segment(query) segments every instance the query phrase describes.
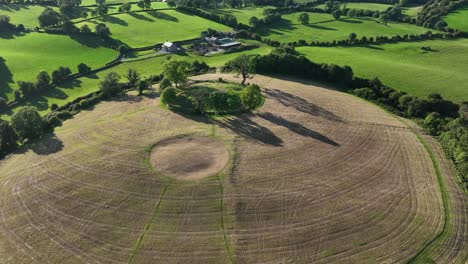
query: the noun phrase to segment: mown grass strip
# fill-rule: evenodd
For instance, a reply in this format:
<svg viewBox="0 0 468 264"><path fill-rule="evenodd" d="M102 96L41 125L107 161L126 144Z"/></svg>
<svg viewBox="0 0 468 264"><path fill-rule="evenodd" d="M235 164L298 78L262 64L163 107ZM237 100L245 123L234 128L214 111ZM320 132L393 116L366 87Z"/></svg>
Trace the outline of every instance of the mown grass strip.
<svg viewBox="0 0 468 264"><path fill-rule="evenodd" d="M221 226L223 231L223 235L226 249L227 252L229 257L230 263L235 263L235 260L232 251L229 239L228 238L225 226L224 219L224 212L225 208L224 203L224 186L223 186L221 177L218 174L217 178L220 188L221 199L220 204L220 209L221 213L220 218Z"/></svg>
<svg viewBox="0 0 468 264"><path fill-rule="evenodd" d="M416 136L430 156L432 163L436 173L442 197L443 211L444 212L443 221L444 221L442 230L432 239L426 242L422 248L411 258L406 262L408 264L424 262L428 260L427 256L430 252L430 247L437 243L441 242L448 236L450 229L450 225L451 217L450 212L449 195L441 172L439 163L432 150L426 141L411 127L405 122L399 118L399 120L409 128Z"/></svg>
<svg viewBox="0 0 468 264"><path fill-rule="evenodd" d="M171 184L171 182L169 182L164 188L159 199L155 209L150 219L147 224L146 224L144 229L133 250L128 262L130 264L133 262L135 256L143 241L147 231L148 231L158 213L160 205L162 201L167 190Z"/></svg>

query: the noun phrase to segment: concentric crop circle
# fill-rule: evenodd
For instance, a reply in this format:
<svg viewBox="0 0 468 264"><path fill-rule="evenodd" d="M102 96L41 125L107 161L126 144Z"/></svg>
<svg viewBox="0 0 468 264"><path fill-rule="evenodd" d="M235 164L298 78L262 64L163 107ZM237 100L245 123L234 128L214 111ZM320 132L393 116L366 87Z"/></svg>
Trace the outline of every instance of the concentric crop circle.
<svg viewBox="0 0 468 264"><path fill-rule="evenodd" d="M163 140L156 144L151 152L150 159L152 165L157 171L165 175L174 177L178 179L192 180L199 179L215 175L224 169L229 160L229 152L223 144L214 139L209 137L191 136L179 136Z"/></svg>

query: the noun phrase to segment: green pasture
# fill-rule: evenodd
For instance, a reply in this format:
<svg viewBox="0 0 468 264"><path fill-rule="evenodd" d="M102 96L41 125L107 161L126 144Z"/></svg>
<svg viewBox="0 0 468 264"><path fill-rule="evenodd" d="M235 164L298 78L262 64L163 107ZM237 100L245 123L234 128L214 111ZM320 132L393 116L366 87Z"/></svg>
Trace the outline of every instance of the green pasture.
<svg viewBox="0 0 468 264"><path fill-rule="evenodd" d="M330 14L314 13L309 13L310 23L307 25L303 25L298 22L298 18L301 13L294 13L292 14L284 15L282 20L274 24L263 27L258 30L259 34L264 37L282 42L290 42L302 39L308 41L325 41L342 40L347 39L350 33L356 33L358 37L367 36L365 37L386 36L413 34L420 34L425 33L427 29L410 24L398 23L389 23L385 25L372 18L355 18L343 17L339 20L335 20Z"/></svg>
<svg viewBox="0 0 468 264"><path fill-rule="evenodd" d="M438 93L451 100L459 102L468 100L468 65L466 61L468 54L468 39L459 40L437 40L407 43L389 44L365 47L337 47L333 48L313 47L301 47L296 49L313 61L321 63L332 63L340 65L348 65L352 67L356 76L368 78L378 77L385 85L416 95L424 97L432 93ZM420 49L424 46L429 46L434 51L426 52Z"/></svg>
<svg viewBox="0 0 468 264"><path fill-rule="evenodd" d="M447 15L444 19L447 22L450 27L464 31L468 32L468 4L454 11Z"/></svg>
<svg viewBox="0 0 468 264"><path fill-rule="evenodd" d="M249 21L251 17L255 16L260 19L264 17L263 13L265 9L273 8L275 7L267 6L263 6L259 7L247 7L239 9L231 9L233 8L225 9L210 9L205 11L221 15L228 14L235 16L238 22L241 23L248 25Z"/></svg>
<svg viewBox="0 0 468 264"><path fill-rule="evenodd" d="M229 27L192 15L178 12L174 10L169 10L159 11L153 10L151 11L107 16L100 18L94 19L76 24L80 28L84 23L94 30L95 26L100 23L105 23L110 29L113 38L121 41L132 47L138 47L147 46L168 41L177 41L195 38L200 36L200 33L208 28L224 31L230 31Z"/></svg>
<svg viewBox="0 0 468 264"><path fill-rule="evenodd" d="M167 60L169 55L173 59L192 61L197 60L204 61L212 67L218 67L223 65L228 61L242 54L257 54L264 55L269 53L273 48L254 41L244 41L249 44L258 44L259 48L251 50L227 54L220 54L207 57L200 56L190 53L179 55L175 54L148 58L136 59L132 61L126 62L109 69L99 72L96 74L70 81L60 87L49 92L40 97L32 98L28 103L35 106L40 110L41 114L46 114L49 110L51 104L62 105L77 98L99 90L99 82L110 72L116 72L122 76L121 82L126 81L123 75L131 68L137 70L143 78L162 73L164 64Z"/></svg>
<svg viewBox="0 0 468 264"><path fill-rule="evenodd" d="M93 36L76 36L72 38L64 35L56 35L36 33L31 33L19 36L10 36L10 38L0 38L0 45L1 49L0 56L0 96L7 97L9 100L13 98L13 91L17 89L16 81L33 81L39 71L44 70L50 73L60 66L67 66L71 68L73 72L77 72L77 65L83 62L94 68L101 66L112 60L118 55L117 51L104 47L99 39Z"/></svg>
<svg viewBox="0 0 468 264"><path fill-rule="evenodd" d="M20 5L10 4L6 5L1 3L0 8L0 15L5 15L9 16L13 24L23 24L27 28L33 28L39 25L38 17L43 11L47 7L36 5ZM53 8L57 10L57 8Z"/></svg>
<svg viewBox="0 0 468 264"><path fill-rule="evenodd" d="M346 5L347 8L352 9L372 10L381 12L385 11L394 5L389 4L371 3L359 2L355 2L357 3L344 3L340 6L344 7ZM410 7L403 7L402 9L402 13L411 16L416 16L419 11L421 10L422 6L412 6ZM325 4L321 4L316 6L318 8L325 8Z"/></svg>

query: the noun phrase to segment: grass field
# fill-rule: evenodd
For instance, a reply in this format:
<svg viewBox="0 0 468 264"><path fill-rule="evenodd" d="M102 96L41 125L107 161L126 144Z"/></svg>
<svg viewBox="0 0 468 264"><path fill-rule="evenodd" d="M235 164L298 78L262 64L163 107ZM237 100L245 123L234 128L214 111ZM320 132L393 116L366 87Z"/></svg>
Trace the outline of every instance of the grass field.
<svg viewBox="0 0 468 264"><path fill-rule="evenodd" d="M260 19L264 17L263 12L266 9L273 8L275 7L266 6L262 6L260 7L248 7L237 9L210 9L205 11L207 11L222 15L225 14L229 14L234 15L237 19L238 22L248 25L249 21L251 17L255 16Z"/></svg>
<svg viewBox="0 0 468 264"><path fill-rule="evenodd" d="M351 66L357 76L369 78L378 77L383 83L397 89L419 96L425 96L431 93L440 93L446 98L458 102L468 100L468 81L466 57L468 56L468 39L445 41L439 40L409 43L389 44L372 47L339 47L335 48L301 47L296 49L315 62L332 63ZM430 46L435 52L425 52L421 51L421 46Z"/></svg>
<svg viewBox="0 0 468 264"><path fill-rule="evenodd" d="M452 12L447 16L444 18L450 27L461 30L467 32L468 32L468 5L465 5L465 6L458 9Z"/></svg>
<svg viewBox="0 0 468 264"><path fill-rule="evenodd" d="M0 86L1 96L5 96L11 99L16 86L16 81L34 81L35 77L39 71L44 70L50 72L56 69L60 66L67 66L71 68L73 72L77 72L77 65L83 62L94 68L103 65L112 60L118 55L118 51L103 47L101 41L97 38L93 36L78 36L73 39L68 36L36 33L31 33L21 36L13 36L14 39L0 39L1 52L0 55L3 59L0 63Z"/></svg>
<svg viewBox="0 0 468 264"><path fill-rule="evenodd" d="M301 13L294 13L283 16L283 20L267 27L259 29L259 34L264 37L282 42L290 42L302 39L308 41L330 41L347 39L350 33L355 32L359 36L365 36L369 37L378 36L386 36L410 34L421 34L427 31L427 29L413 25L398 23L389 23L385 25L371 18L350 18L344 17L336 22L330 14L309 13L310 21L310 25L303 25L298 22L298 17Z"/></svg>
<svg viewBox="0 0 468 264"><path fill-rule="evenodd" d="M33 28L39 25L38 17L46 7L37 5L18 5L10 4L8 5L0 4L0 15L5 15L9 16L13 24L23 24L27 28ZM54 7L57 11L59 9Z"/></svg>
<svg viewBox="0 0 468 264"><path fill-rule="evenodd" d="M79 27L84 24L88 24L93 29L97 24L104 22L110 28L113 38L121 41L132 47L138 47L147 46L168 41L173 41L184 40L199 37L201 32L209 28L224 31L231 30L226 26L195 16L181 13L174 10L169 10L165 11L153 11L114 15L76 24Z"/></svg>
<svg viewBox="0 0 468 264"><path fill-rule="evenodd" d="M286 261L293 263L359 263L373 263L377 259L383 263L404 263L441 230L444 212L441 207L441 194L431 158L413 133L397 119L375 106L349 95L307 83L257 76L251 82L260 83L267 99L256 113L213 120L177 114L160 107L159 98L130 95L100 103L92 109L82 112L30 147L10 156L0 163L0 228L0 254L12 263L209 263L276 263ZM198 180L182 180L161 174L157 167L152 167L149 160L154 145L182 135L209 138L225 146L231 156L228 166L216 175ZM462 210L467 198L462 196L452 210L460 213L448 238L449 246L434 251L431 258L438 263L462 263L466 255L463 224L467 222ZM223 78L229 80L231 75L213 75L195 77L200 80ZM183 159L186 154L181 151L178 158Z"/></svg>
<svg viewBox="0 0 468 264"><path fill-rule="evenodd" d="M83 96L95 91L99 91L99 82L110 72L116 72L122 76L131 68L137 70L143 78L162 73L164 63L167 59L167 55L150 58L133 58L133 61L126 62L88 77L83 77L66 83L60 87L42 96L30 99L28 103L37 107L41 114L49 113L51 104L55 104L62 105L78 97ZM197 60L204 61L212 67L218 67L233 59L241 54L258 54L262 55L267 54L273 49L270 47L254 41L245 41L245 43L252 44L257 44L261 46L255 49L236 53L224 54L220 54L207 57L202 57L189 53L182 55L170 55L173 59L186 60L190 62ZM19 108L14 108L13 112L17 110ZM5 114L4 118L9 118ZM124 78L122 81L126 81Z"/></svg>
<svg viewBox="0 0 468 264"><path fill-rule="evenodd" d="M381 12L386 10L391 7L393 6L389 4L369 3L360 3L356 2L358 3L344 3L340 6L344 7L345 4L347 8L353 9L372 10ZM402 13L411 16L416 16L419 11L422 7L423 6L413 6L411 7L403 7L402 9ZM325 4L323 4L316 6L319 8L325 8Z"/></svg>

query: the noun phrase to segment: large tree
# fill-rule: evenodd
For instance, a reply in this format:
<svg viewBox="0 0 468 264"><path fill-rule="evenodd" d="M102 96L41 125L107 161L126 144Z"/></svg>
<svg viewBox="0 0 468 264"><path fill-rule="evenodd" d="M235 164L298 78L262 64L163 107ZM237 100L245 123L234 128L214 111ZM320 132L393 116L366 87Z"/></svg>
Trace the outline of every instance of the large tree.
<svg viewBox="0 0 468 264"><path fill-rule="evenodd" d="M38 18L39 19L39 23L41 27L54 26L59 25L60 23L63 19L61 15L50 7L47 7L40 15Z"/></svg>
<svg viewBox="0 0 468 264"><path fill-rule="evenodd" d="M140 75L136 70L129 68L125 76L127 79L129 83L130 87L135 87L137 83L140 79Z"/></svg>
<svg viewBox="0 0 468 264"><path fill-rule="evenodd" d="M36 78L36 82L35 85L36 91L40 92L49 89L51 86L51 78L49 74L45 71L40 71L42 72L39 72Z"/></svg>
<svg viewBox="0 0 468 264"><path fill-rule="evenodd" d="M114 72L109 72L106 76L103 81L100 82L100 90L103 94L105 96L111 96L116 94L121 90L119 82L120 78L118 74Z"/></svg>
<svg viewBox="0 0 468 264"><path fill-rule="evenodd" d="M262 101L262 99L261 90L259 86L255 84L251 84L244 88L244 89L241 95L241 99L242 103L245 107L249 109L253 109L260 105Z"/></svg>
<svg viewBox="0 0 468 264"><path fill-rule="evenodd" d="M8 122L4 120L0 119L0 157L2 157L7 154L14 150L17 146L16 142L18 138L17 135L14 130Z"/></svg>
<svg viewBox="0 0 468 264"><path fill-rule="evenodd" d="M306 25L304 24L309 24L309 17L308 13L304 13L306 12L300 14L298 19L300 23Z"/></svg>
<svg viewBox="0 0 468 264"><path fill-rule="evenodd" d="M35 107L30 106L26 106L21 108L12 116L11 120L12 126L18 136L22 140L30 139L28 140L34 139L40 137L43 133L43 121Z"/></svg>
<svg viewBox="0 0 468 264"><path fill-rule="evenodd" d="M109 37L111 34L110 30L105 24L101 23L97 25L95 29L96 30L96 34L98 34L101 38L105 39L109 38Z"/></svg>
<svg viewBox="0 0 468 264"><path fill-rule="evenodd" d="M253 77L254 69L253 65L252 64L252 56L246 55L242 55L231 61L232 70L233 69L236 74L241 76L242 78L242 85L244 85L246 80Z"/></svg>
<svg viewBox="0 0 468 264"><path fill-rule="evenodd" d="M190 65L187 61L179 60L170 60L165 63L164 68L164 75L174 84L176 88L178 88L186 83L188 78L188 74L190 69Z"/></svg>
<svg viewBox="0 0 468 264"><path fill-rule="evenodd" d="M249 24L253 29L254 27L254 29L258 27L260 21L256 16L252 16L249 20Z"/></svg>

